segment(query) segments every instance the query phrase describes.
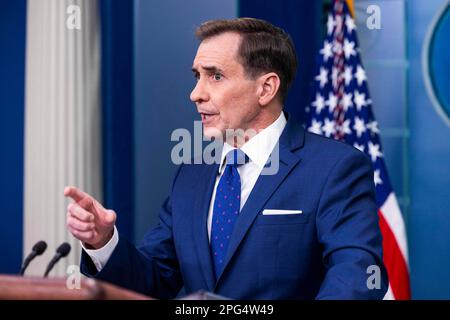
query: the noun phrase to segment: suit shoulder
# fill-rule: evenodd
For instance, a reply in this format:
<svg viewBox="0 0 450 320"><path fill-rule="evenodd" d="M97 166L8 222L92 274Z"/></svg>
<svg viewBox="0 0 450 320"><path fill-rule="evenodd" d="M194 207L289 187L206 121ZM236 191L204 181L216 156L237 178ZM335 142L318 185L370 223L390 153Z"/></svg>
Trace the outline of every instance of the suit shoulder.
<svg viewBox="0 0 450 320"><path fill-rule="evenodd" d="M354 158L358 158L363 159L370 162L368 155L349 144L344 142L340 141L320 135L309 132L305 132L305 140L304 149L315 154L319 156L325 156L335 158L341 158L345 157Z"/></svg>

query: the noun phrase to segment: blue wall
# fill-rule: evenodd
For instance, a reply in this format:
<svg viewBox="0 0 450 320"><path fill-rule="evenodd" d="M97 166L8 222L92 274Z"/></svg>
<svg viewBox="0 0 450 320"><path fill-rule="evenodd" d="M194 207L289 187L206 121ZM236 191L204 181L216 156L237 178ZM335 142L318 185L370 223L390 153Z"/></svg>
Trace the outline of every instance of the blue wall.
<svg viewBox="0 0 450 320"><path fill-rule="evenodd" d="M379 125L384 155L391 182L402 211L406 223L408 223L410 204L408 163L409 163L408 147L410 136L407 118L409 111L407 96L409 62L406 49L407 45L406 0L387 1L379 0L370 1L358 1L356 6L357 30L360 44L362 60L367 72L370 95L373 102L373 111ZM366 9L368 5L378 5L382 14L381 21L381 29L369 29L366 25L367 14Z"/></svg>
<svg viewBox="0 0 450 320"><path fill-rule="evenodd" d="M22 228L23 220L22 215L23 175L24 97L26 12L26 0L0 0L0 216L1 220L0 229L0 273L17 273L20 269L22 254Z"/></svg>
<svg viewBox="0 0 450 320"><path fill-rule="evenodd" d="M450 299L450 274L449 270L450 262L450 159L450 127L445 124L433 107L425 90L422 69L422 47L427 29L438 10L446 1L442 0L431 0L427 1L411 0L408 4L408 46L410 63L409 86L409 123L411 132L409 157L410 161L410 184L411 206L409 221L410 262L413 297L421 299ZM442 70L448 79L449 70ZM449 54L449 42L447 42L447 54Z"/></svg>

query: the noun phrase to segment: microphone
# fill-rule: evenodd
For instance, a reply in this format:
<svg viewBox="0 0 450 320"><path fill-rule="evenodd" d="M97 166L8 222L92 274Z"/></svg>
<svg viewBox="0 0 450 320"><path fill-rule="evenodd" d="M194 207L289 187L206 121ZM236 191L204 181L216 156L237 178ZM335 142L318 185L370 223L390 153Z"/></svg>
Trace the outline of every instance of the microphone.
<svg viewBox="0 0 450 320"><path fill-rule="evenodd" d="M69 243L66 242L62 244L57 248L56 253L52 259L49 263L47 267L45 272L44 277L47 277L49 272L50 272L56 263L62 258L68 255L71 249L71 247Z"/></svg>
<svg viewBox="0 0 450 320"><path fill-rule="evenodd" d="M20 271L20 275L24 275L24 273L29 264L35 257L40 255L43 254L47 247L47 245L45 241L38 241L32 248L32 252L28 255L24 261Z"/></svg>

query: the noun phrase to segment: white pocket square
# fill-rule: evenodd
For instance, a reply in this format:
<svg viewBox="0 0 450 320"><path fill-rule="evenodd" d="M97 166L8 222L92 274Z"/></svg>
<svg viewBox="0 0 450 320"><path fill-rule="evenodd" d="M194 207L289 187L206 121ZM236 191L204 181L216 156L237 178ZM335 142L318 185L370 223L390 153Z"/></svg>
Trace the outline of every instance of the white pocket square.
<svg viewBox="0 0 450 320"><path fill-rule="evenodd" d="M287 210L269 209L264 209L262 213L264 215L290 215L301 214L303 213L302 210Z"/></svg>

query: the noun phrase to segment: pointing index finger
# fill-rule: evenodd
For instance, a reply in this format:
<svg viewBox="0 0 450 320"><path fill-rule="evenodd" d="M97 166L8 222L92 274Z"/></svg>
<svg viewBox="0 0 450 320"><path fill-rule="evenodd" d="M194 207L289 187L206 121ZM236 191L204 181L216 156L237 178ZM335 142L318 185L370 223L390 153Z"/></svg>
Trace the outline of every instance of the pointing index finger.
<svg viewBox="0 0 450 320"><path fill-rule="evenodd" d="M73 186L69 186L64 189L64 196L72 198L75 202L79 202L85 198L88 197L90 198L90 196L77 188Z"/></svg>

